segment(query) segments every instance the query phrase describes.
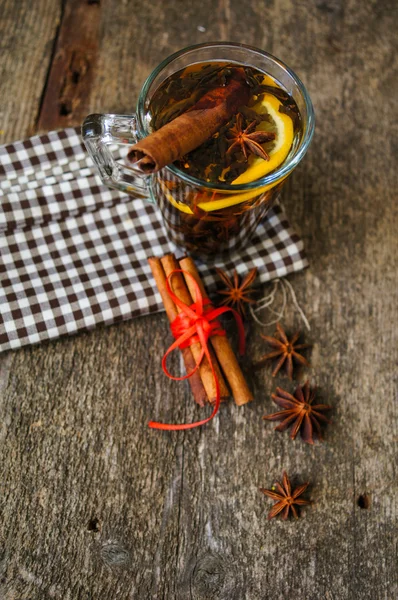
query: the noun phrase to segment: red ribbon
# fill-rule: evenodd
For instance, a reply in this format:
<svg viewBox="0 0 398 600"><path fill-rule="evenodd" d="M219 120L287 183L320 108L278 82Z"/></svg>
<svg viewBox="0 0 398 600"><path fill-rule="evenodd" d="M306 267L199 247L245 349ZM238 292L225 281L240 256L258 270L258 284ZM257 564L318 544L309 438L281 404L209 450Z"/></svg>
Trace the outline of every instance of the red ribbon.
<svg viewBox="0 0 398 600"><path fill-rule="evenodd" d="M162 358L162 368L166 375L172 379L180 381L191 377L198 369L204 357L208 359L214 380L216 391L216 399L212 414L205 419L188 424L167 424L151 421L147 424L153 429L170 430L182 430L191 429L203 425L213 419L219 410L220 402L220 393L219 384L208 346L208 338L214 335L225 335L226 333L217 319L222 313L231 312L234 316L237 324L239 336L239 353L244 355L245 347L245 342L243 322L239 314L234 310L228 307L213 308L209 299L203 299L199 286L193 276L187 272L179 269L174 271L167 277L166 284L167 292L176 305L181 311L171 324L171 328L175 341L168 349ZM193 370L184 376L178 377L172 375L168 370L166 364L167 358L171 352L177 348L187 347L200 341L202 347L200 355ZM180 300L173 292L170 287L170 280L175 273L182 273L192 279L195 292L195 302L189 306Z"/></svg>

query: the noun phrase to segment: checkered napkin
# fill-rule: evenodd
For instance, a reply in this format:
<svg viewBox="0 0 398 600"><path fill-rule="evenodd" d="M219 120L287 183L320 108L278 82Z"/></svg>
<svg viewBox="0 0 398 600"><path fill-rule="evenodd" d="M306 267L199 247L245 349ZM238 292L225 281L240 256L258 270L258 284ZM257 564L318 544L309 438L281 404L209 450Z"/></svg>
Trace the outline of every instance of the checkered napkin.
<svg viewBox="0 0 398 600"><path fill-rule="evenodd" d="M99 324L109 324L162 310L163 306L147 263L148 256L175 252L178 257L182 254L167 238L158 209L152 204L103 187L81 141L78 130L71 128L0 147L0 352L93 328ZM248 248L225 262L216 264L230 272L236 264L240 274L255 266L259 267L259 281L264 282L305 268L307 264L301 241L291 228L280 206L275 206L258 229ZM205 264L198 264L199 269L209 290L216 285L214 277Z"/></svg>

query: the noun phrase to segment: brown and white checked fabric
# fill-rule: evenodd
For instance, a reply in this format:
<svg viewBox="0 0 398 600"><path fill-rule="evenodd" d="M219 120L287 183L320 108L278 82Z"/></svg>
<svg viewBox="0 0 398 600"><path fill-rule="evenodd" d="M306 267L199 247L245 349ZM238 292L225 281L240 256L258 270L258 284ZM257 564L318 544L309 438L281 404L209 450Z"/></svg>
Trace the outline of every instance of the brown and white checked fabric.
<svg viewBox="0 0 398 600"><path fill-rule="evenodd" d="M148 256L175 252L177 256L183 254L167 238L158 209L152 204L106 188L101 183L81 141L78 130L70 128L0 147L0 352L93 328L99 324L110 324L163 309L161 299L155 287L147 261ZM230 271L238 264L238 272L243 273L254 266L259 268L259 282L265 282L300 270L308 266L301 241L291 228L280 206L275 206L258 228L249 248L216 265ZM215 285L214 277L205 264L198 264L209 290Z"/></svg>

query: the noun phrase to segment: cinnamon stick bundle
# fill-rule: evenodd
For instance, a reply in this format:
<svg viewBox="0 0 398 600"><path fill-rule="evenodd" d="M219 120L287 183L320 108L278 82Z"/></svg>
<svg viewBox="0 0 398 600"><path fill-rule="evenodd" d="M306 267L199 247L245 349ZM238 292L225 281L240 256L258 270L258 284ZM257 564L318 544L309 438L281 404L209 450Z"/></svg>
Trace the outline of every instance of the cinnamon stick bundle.
<svg viewBox="0 0 398 600"><path fill-rule="evenodd" d="M210 338L211 343L213 347L220 365L231 389L234 400L237 405L243 405L253 400L253 396L248 387L235 355L226 336L215 335ZM185 257L179 261L180 268L191 275L199 286L203 299L208 298L207 294L193 260L189 257ZM192 278L184 276L186 284L192 295L194 295Z"/></svg>
<svg viewBox="0 0 398 600"><path fill-rule="evenodd" d="M148 260L151 270L159 291L170 323L174 321L178 314L177 308L167 292L166 287L166 275L162 265L160 259L155 257L150 257ZM207 395L198 370L188 379L195 401L199 406L204 407L208 399ZM190 347L181 349L181 351L187 373L191 372L195 366L195 361Z"/></svg>
<svg viewBox="0 0 398 600"><path fill-rule="evenodd" d="M201 362L199 369L200 377L210 402L214 402L216 397L216 386L211 368L206 356L204 356ZM181 273L177 273L173 275L170 285L175 295L183 302L189 306L193 303L192 296L188 290L183 277ZM227 398L230 394L219 366L212 350L210 348L210 353L214 369L218 380L221 400ZM167 278L173 271L180 269L178 262L173 254L167 254L160 259L162 265ZM190 348L195 361L198 361L202 349L200 341L191 345ZM177 311L180 312L180 308L176 307Z"/></svg>
<svg viewBox="0 0 398 600"><path fill-rule="evenodd" d="M146 174L153 173L170 164L201 145L215 133L238 111L239 107L246 104L250 97L250 87L246 81L244 69L238 69L226 85L215 88L203 95L193 107L131 147L127 158Z"/></svg>

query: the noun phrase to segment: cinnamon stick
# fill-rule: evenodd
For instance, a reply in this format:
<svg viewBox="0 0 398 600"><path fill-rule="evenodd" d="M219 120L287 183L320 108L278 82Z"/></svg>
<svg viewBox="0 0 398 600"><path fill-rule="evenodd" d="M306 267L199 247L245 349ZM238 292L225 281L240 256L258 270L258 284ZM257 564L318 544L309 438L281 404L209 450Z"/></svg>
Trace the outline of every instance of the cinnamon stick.
<svg viewBox="0 0 398 600"><path fill-rule="evenodd" d="M177 308L167 292L166 287L166 276L163 267L159 258L151 257L148 260L151 270L161 296L166 313L170 323L176 318L178 313ZM195 401L199 406L204 407L208 399L208 398L198 370L188 379ZM181 351L187 373L191 372L195 366L195 361L191 349L188 347L181 349Z"/></svg>
<svg viewBox="0 0 398 600"><path fill-rule="evenodd" d="M210 340L218 359L220 365L231 389L235 403L240 406L245 404L253 400L253 396L248 387L235 355L226 336L212 336ZM185 257L179 261L180 267L194 278L200 289L204 299L208 297L194 262L191 257ZM193 283L190 277L185 277L185 281L192 296L193 294Z"/></svg>
<svg viewBox="0 0 398 600"><path fill-rule="evenodd" d="M203 95L193 107L135 144L131 147L127 156L129 160L145 173L153 173L170 164L201 145L215 133L238 111L239 107L247 103L250 97L250 88L245 78L244 69L238 69L226 85L215 88Z"/></svg>
<svg viewBox="0 0 398 600"><path fill-rule="evenodd" d="M205 355L200 365L199 370L200 376L208 397L212 403L216 397L216 389L213 374L209 363ZM190 293L185 283L184 278L181 273L176 273L172 279L170 285L174 293L181 301L190 306L193 301ZM230 394L214 353L210 350L212 361L219 385L220 393L220 398L227 398ZM161 258L161 262L167 278L173 271L180 269L180 267L174 255L168 254ZM196 342L190 346L195 361L198 361L202 348L200 342ZM180 311L177 306L177 310Z"/></svg>

